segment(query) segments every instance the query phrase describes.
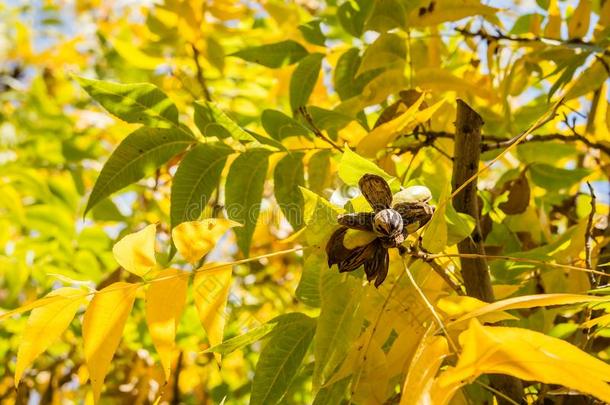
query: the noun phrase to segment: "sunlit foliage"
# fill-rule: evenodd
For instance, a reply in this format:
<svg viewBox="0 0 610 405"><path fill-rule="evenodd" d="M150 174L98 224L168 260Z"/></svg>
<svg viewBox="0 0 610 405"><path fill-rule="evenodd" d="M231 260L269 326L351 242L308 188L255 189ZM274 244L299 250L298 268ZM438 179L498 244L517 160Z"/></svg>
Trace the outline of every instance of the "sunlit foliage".
<svg viewBox="0 0 610 405"><path fill-rule="evenodd" d="M608 274L610 143L610 0L415 0L115 1L74 0L0 3L0 359L0 403L31 403L344 404L545 403L573 400L610 402ZM396 201L406 187L435 208L431 221L413 226L399 249L389 248L388 276L370 285L363 269L340 274L325 249L342 213L372 212L371 201L359 180L371 173ZM457 118L466 107L484 123L470 180L456 185ZM372 243L378 236L366 230L349 229L339 242L349 251ZM476 261L489 288L487 297L474 291L463 276ZM470 184L476 186L475 211L463 211L452 199ZM480 253L464 253L464 240Z"/></svg>

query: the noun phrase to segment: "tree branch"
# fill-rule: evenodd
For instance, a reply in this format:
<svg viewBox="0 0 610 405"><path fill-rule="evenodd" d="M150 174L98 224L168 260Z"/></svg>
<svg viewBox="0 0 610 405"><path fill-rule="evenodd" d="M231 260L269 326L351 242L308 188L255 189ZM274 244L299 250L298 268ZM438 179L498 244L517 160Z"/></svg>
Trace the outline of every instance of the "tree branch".
<svg viewBox="0 0 610 405"><path fill-rule="evenodd" d="M610 56L610 50L604 48L600 45L577 38L572 39L565 41L549 38L537 36L528 36L528 37L512 35L503 33L497 28L493 35L482 29L475 31L470 31L464 28L456 28L455 31L465 36L472 37L478 37L490 41L505 41L521 43L528 43L533 44L538 43L553 46L560 46L580 49L606 56Z"/></svg>
<svg viewBox="0 0 610 405"><path fill-rule="evenodd" d="M599 150L610 156L610 145L592 141L583 135L573 132L572 136L558 133L530 135L520 143L522 144L527 143L557 141L569 143L578 142L583 144L591 148ZM398 148L398 154L416 151L424 147L430 146L436 139L454 139L456 134L444 131L430 131L423 133L416 133L406 134L402 136L419 136L424 135L426 138L418 143ZM482 135L480 147L481 152L485 152L497 149L502 149L511 145L515 140L496 135Z"/></svg>
<svg viewBox="0 0 610 405"><path fill-rule="evenodd" d="M610 156L610 146L592 141L580 134L574 133L571 135L566 135L554 133L555 134L535 135L530 135L521 143L557 141L566 142L579 142L591 148L597 149L605 153ZM488 142L481 144L481 151L484 152L496 149L501 149L509 146L512 142L512 140L504 140L502 141ZM484 136L483 137L484 142L490 138Z"/></svg>
<svg viewBox="0 0 610 405"><path fill-rule="evenodd" d="M461 296L465 295L461 284L453 279L450 275L442 266L437 263L433 257L430 257L428 253L420 249L415 248L411 247L400 252L402 256L406 254L414 258L421 260L426 263L443 279L446 284L454 290L457 294Z"/></svg>

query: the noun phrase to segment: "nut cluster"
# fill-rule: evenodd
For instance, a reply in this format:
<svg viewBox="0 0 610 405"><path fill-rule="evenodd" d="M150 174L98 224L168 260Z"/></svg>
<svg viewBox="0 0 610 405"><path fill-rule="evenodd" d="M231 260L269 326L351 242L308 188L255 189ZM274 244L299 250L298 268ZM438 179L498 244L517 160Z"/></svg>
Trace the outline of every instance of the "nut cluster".
<svg viewBox="0 0 610 405"><path fill-rule="evenodd" d="M388 249L400 246L404 241L407 235L416 231L431 219L435 207L427 203L431 200L430 190L423 186L415 186L404 189L393 195L388 184L382 177L372 174L366 174L359 180L359 186L365 198L373 209L373 212L365 212L346 214L339 216L338 221L341 226L333 233L326 246L329 267L337 263L340 272L352 272L362 265L369 281L375 280L375 287L381 285L386 278L389 266L389 258ZM373 235L369 243L349 249L344 244L344 239L348 229L353 229L369 232Z"/></svg>

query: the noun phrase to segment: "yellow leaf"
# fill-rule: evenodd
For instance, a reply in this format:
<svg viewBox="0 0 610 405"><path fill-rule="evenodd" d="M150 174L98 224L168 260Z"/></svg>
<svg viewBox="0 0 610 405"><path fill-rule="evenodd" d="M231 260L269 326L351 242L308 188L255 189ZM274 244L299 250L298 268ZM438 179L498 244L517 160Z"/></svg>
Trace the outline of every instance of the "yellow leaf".
<svg viewBox="0 0 610 405"><path fill-rule="evenodd" d="M520 285L504 284L495 284L491 287L493 287L494 296L498 299L503 299L509 297L518 291L521 287Z"/></svg>
<svg viewBox="0 0 610 405"><path fill-rule="evenodd" d="M48 295L44 297L31 302L15 309L6 312L0 315L0 321L4 320L18 314L32 310L36 308L42 307L65 299L59 295L50 296L52 295Z"/></svg>
<svg viewBox="0 0 610 405"><path fill-rule="evenodd" d="M587 34L589 27L591 11L591 0L580 0L579 4L575 9L568 23L568 30L569 38L571 39L584 37Z"/></svg>
<svg viewBox="0 0 610 405"><path fill-rule="evenodd" d="M388 95L393 94L404 87L406 81L404 73L401 69L392 69L387 71L386 71L377 76L365 85L360 98L363 106L367 106L379 103L387 98Z"/></svg>
<svg viewBox="0 0 610 405"><path fill-rule="evenodd" d="M348 229L345 234L343 241L343 246L348 249L355 249L355 248L367 245L378 237L372 232L354 229Z"/></svg>
<svg viewBox="0 0 610 405"><path fill-rule="evenodd" d="M358 365L358 383L354 388L353 399L354 403L365 404L383 404L387 398L389 378L387 361L385 353L382 349L382 344L373 338L368 346L365 355L362 360L362 363Z"/></svg>
<svg viewBox="0 0 610 405"><path fill-rule="evenodd" d="M392 68L396 68L400 69L404 68L406 52L406 45L405 40L398 35L393 33L383 33L365 50L359 67L356 73L356 77L371 70L382 68L387 69Z"/></svg>
<svg viewBox="0 0 610 405"><path fill-rule="evenodd" d="M154 70L162 64L167 63L165 59L161 57L150 56L142 51L130 41L129 42L120 40L116 38L112 40L112 44L119 55L125 59L131 66L142 69Z"/></svg>
<svg viewBox="0 0 610 405"><path fill-rule="evenodd" d="M179 253L189 262L196 262L213 248L221 237L232 227L241 226L239 223L226 219L218 218L211 218L198 221L184 222L176 226L172 231L172 238Z"/></svg>
<svg viewBox="0 0 610 405"><path fill-rule="evenodd" d="M147 323L152 340L159 355L164 372L166 381L170 378L171 367L172 356L175 345L175 340L177 328L185 304L188 285L188 280L189 274L183 271L175 269L168 269L159 273L156 279L151 281L151 284L146 293L146 317Z"/></svg>
<svg viewBox="0 0 610 405"><path fill-rule="evenodd" d="M426 336L421 342L411 362L403 387L403 393L400 404L404 405L416 403L432 403L427 398L434 379L444 359L449 353L448 343L445 337L441 336Z"/></svg>
<svg viewBox="0 0 610 405"><path fill-rule="evenodd" d="M469 296L450 296L439 299L436 306L443 312L448 315L448 318L455 319L469 312L471 312L488 304L488 303ZM518 318L503 311L497 311L491 313L485 314L483 320L484 322L493 323L505 320L517 320Z"/></svg>
<svg viewBox="0 0 610 405"><path fill-rule="evenodd" d="M415 115L424 99L424 94L422 94L415 103L410 106L407 110L395 118L375 128L366 136L360 141L357 147L357 152L366 157L375 157L376 153L385 147L409 125L415 121Z"/></svg>
<svg viewBox="0 0 610 405"><path fill-rule="evenodd" d="M597 23L594 33L594 42L596 43L605 38L604 33L606 28L610 26L610 2L605 1L601 6L598 14L600 18Z"/></svg>
<svg viewBox="0 0 610 405"><path fill-rule="evenodd" d="M590 328L597 325L604 325L604 326L610 323L610 314L604 314L606 315L599 316L581 324L580 327L583 328Z"/></svg>
<svg viewBox="0 0 610 405"><path fill-rule="evenodd" d="M504 311L514 309L520 309L556 305L564 305L591 302L607 302L610 298L575 294L538 294L511 298L495 302L478 308L462 316L455 321L447 324L449 326L496 311Z"/></svg>
<svg viewBox="0 0 610 405"><path fill-rule="evenodd" d="M385 100L390 94L394 94L405 88L406 84L406 79L403 69L390 69L380 74L365 85L360 95L353 97L342 102L335 110L336 111L348 115L354 115L363 108L371 105L380 103Z"/></svg>
<svg viewBox="0 0 610 405"><path fill-rule="evenodd" d="M450 21L456 21L473 15L493 16L498 9L481 4L481 2L476 0L434 0L422 3L427 7L415 7L410 13L407 18L407 26L412 27L423 27L435 25Z"/></svg>
<svg viewBox="0 0 610 405"><path fill-rule="evenodd" d="M399 134L412 131L417 125L425 123L430 120L433 115L444 103L445 99L440 100L433 105L422 110L418 110L423 100L423 94L414 105L410 106L403 114L393 120L383 124L376 128L358 144L358 151L362 150L364 156L374 157L377 151L391 143Z"/></svg>
<svg viewBox="0 0 610 405"><path fill-rule="evenodd" d="M232 267L230 264L222 265L215 263L208 263L197 271L193 285L194 298L198 313L203 327L207 333L210 346L215 346L222 343L224 327L226 318L225 310L231 284ZM220 361L220 354L215 353L217 361Z"/></svg>
<svg viewBox="0 0 610 405"><path fill-rule="evenodd" d="M59 338L71 322L80 306L84 302L85 294L82 290L67 287L55 290L48 294L47 297L60 297L57 301L51 302L44 306L34 309L29 317L24 331L19 343L16 366L15 367L15 385L17 386L24 372L34 360L39 355L45 351L55 340Z"/></svg>
<svg viewBox="0 0 610 405"><path fill-rule="evenodd" d="M99 399L103 385L104 379L121 338L124 326L133 305L136 293L139 285L122 282L116 282L97 292L86 310L83 321L84 353L93 389L94 399L96 403Z"/></svg>
<svg viewBox="0 0 610 405"><path fill-rule="evenodd" d="M155 246L156 224L152 224L139 231L128 235L124 237L114 245L113 250L114 257L119 264L128 271L142 277L147 273L155 266L156 262L154 246Z"/></svg>
<svg viewBox="0 0 610 405"><path fill-rule="evenodd" d="M387 355L388 361L389 375L394 376L399 374L406 373L418 348L419 345L428 333L435 328L435 323L428 322L432 315L412 287L400 292L390 301L388 314L383 314L381 320L387 317L392 319L392 327L395 331L398 334ZM426 265L420 262L412 265L410 270L417 274L422 274L421 270L431 271Z"/></svg>
<svg viewBox="0 0 610 405"><path fill-rule="evenodd" d="M561 39L561 17L559 8L556 0L550 0L548 8L548 21L546 26L544 30L544 36L548 38L557 39Z"/></svg>
<svg viewBox="0 0 610 405"><path fill-rule="evenodd" d="M541 333L521 328L483 326L473 318L467 330L460 335L460 341L462 352L455 368L450 368L439 377L439 388L472 381L482 374L508 374L523 380L538 381L548 384L558 384L596 397L605 402L610 402L610 386L606 383L610 378L610 366L567 342Z"/></svg>
<svg viewBox="0 0 610 405"><path fill-rule="evenodd" d="M493 92L489 82L484 78L478 78L474 77L469 80L464 78L459 77L444 69L436 68L428 68L417 72L415 79L415 84L426 90L434 90L436 93L450 91L454 91L458 93L469 93L488 100L495 100L497 97Z"/></svg>

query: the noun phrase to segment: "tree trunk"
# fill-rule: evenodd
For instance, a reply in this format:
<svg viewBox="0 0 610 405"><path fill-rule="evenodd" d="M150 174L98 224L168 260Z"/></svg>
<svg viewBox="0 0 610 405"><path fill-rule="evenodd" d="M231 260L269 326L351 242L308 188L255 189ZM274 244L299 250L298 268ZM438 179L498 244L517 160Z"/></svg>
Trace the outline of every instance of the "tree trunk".
<svg viewBox="0 0 610 405"><path fill-rule="evenodd" d="M453 201L454 208L459 212L468 214L475 219L475 226L471 235L458 244L459 254L477 254L483 256L474 258L460 258L461 271L466 289L467 295L488 302L493 302L494 298L488 266L486 260L479 220L479 212L477 190L477 178L475 177L454 196ZM480 115L473 110L463 101L458 98L457 102L455 146L454 153L454 163L452 177L452 188L454 192L478 173L480 155L481 129L484 123ZM496 389L517 402L522 399L523 393L521 381L510 376L504 375L491 375L491 384ZM508 404L509 402L502 398L498 397L498 404Z"/></svg>

